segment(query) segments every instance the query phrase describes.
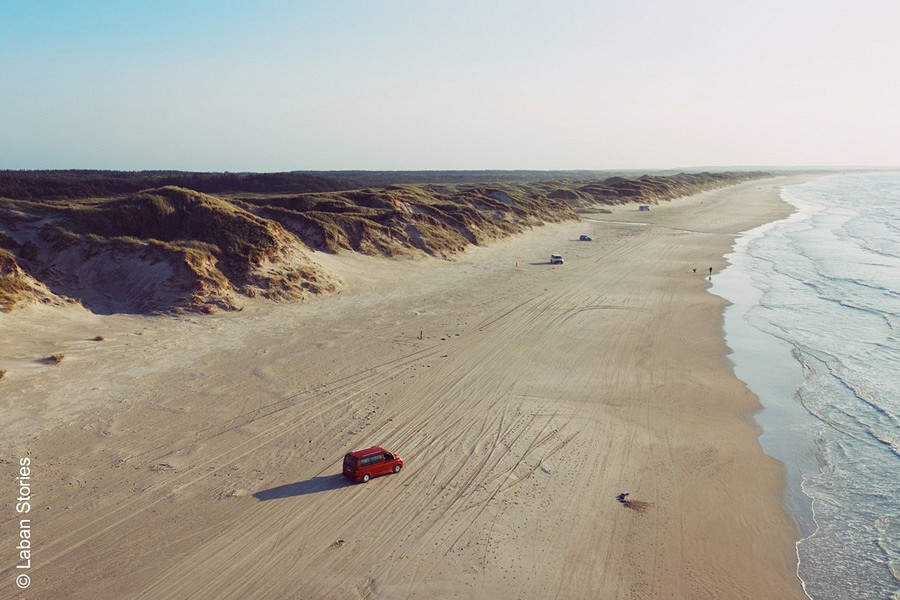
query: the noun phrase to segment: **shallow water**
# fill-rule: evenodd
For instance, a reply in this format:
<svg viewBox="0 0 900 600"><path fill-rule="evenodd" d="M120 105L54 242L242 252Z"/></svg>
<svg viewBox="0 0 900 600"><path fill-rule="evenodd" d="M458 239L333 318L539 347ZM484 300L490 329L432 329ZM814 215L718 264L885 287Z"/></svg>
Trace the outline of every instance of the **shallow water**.
<svg viewBox="0 0 900 600"><path fill-rule="evenodd" d="M786 500L803 536L797 545L799 575L809 596L817 600L900 598L900 341L897 329L900 318L900 172L833 176L782 189L782 198L797 208L791 217L743 234L729 258L732 266L713 278L712 291L733 303L725 312L725 333L737 374L760 398L765 410L757 416L764 432L760 439L765 450L786 464L788 479Z"/></svg>

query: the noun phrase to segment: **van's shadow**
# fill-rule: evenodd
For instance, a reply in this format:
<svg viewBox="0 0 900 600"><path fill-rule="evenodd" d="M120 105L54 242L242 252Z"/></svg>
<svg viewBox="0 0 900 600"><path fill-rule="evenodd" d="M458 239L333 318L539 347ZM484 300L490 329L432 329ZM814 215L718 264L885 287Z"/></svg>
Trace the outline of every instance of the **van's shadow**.
<svg viewBox="0 0 900 600"><path fill-rule="evenodd" d="M307 495L351 486L354 485L340 474L319 476L303 481L297 482L263 490L252 495L257 499L262 501Z"/></svg>

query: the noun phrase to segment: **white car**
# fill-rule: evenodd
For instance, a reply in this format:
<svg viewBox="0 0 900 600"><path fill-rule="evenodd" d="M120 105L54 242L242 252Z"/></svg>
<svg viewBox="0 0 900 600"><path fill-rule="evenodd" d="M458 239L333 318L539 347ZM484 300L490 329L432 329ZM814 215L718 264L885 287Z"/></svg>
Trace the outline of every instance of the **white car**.
<svg viewBox="0 0 900 600"><path fill-rule="evenodd" d="M558 254L552 254L550 258L550 264L564 264L564 260L562 256Z"/></svg>

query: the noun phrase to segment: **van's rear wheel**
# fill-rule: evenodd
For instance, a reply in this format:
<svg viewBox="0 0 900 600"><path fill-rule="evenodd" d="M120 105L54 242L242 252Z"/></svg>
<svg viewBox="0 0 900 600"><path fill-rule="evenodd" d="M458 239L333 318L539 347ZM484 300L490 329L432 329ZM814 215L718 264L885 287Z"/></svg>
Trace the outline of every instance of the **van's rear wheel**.
<svg viewBox="0 0 900 600"><path fill-rule="evenodd" d="M367 483L370 479L370 475L367 473L363 475L361 480L363 483Z"/></svg>
<svg viewBox="0 0 900 600"><path fill-rule="evenodd" d="M393 471L394 474L399 473L399 472L401 469L401 465L398 464L394 466Z"/></svg>

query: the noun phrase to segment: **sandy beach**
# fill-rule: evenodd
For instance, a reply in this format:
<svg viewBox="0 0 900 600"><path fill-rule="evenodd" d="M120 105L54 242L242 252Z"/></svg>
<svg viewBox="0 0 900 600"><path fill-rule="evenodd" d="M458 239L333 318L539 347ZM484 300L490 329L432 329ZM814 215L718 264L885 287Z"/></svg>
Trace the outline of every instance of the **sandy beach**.
<svg viewBox="0 0 900 600"><path fill-rule="evenodd" d="M32 582L27 598L368 598L687 599L806 598L795 575L795 527L782 503L784 477L781 464L765 455L758 444L757 399L733 375L722 333L722 299L706 292L738 233L787 215L791 208L778 199L778 186L803 180L800 176L754 181L666 203L643 213L633 204L583 215L584 222L550 225L444 260L395 260L348 254L311 256L345 282L342 293L296 304L254 300L242 312L178 317L98 316L79 309L42 306L0 315L0 421L0 457L11 480L23 456L31 460ZM339 474L344 453L374 444L394 450L407 462L401 473L350 485ZM20 519L9 484L0 519L7 544L0 562L0 586L13 592L19 556L14 549ZM40 360L58 352L66 357L55 366ZM556 251L566 258L561 267L547 264ZM630 507L615 501L621 491L630 492Z"/></svg>

